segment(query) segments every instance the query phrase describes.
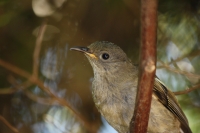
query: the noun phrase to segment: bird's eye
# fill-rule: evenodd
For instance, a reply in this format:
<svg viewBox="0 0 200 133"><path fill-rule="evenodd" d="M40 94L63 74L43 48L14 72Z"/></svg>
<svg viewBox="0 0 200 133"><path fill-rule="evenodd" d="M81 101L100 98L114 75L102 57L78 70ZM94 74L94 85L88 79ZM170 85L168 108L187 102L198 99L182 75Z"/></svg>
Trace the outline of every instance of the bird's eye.
<svg viewBox="0 0 200 133"><path fill-rule="evenodd" d="M102 54L102 59L106 60L109 59L109 54L105 53Z"/></svg>

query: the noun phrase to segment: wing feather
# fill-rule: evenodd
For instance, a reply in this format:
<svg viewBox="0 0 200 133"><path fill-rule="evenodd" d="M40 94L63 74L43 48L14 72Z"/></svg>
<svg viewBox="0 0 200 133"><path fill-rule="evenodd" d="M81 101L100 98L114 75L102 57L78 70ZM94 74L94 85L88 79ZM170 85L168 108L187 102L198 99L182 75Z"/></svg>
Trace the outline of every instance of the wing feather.
<svg viewBox="0 0 200 133"><path fill-rule="evenodd" d="M169 90L167 88L156 76L153 90L153 92L162 104L170 111L175 115L180 122L181 124L181 129L186 133L192 133L192 132L188 124L188 121L185 115L180 107L180 106L173 93Z"/></svg>

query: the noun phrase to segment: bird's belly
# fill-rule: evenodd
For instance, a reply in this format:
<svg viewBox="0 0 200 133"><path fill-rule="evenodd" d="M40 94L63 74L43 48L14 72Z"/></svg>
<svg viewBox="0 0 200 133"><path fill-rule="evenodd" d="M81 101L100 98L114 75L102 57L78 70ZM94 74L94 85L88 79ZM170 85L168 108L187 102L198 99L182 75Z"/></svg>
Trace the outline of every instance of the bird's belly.
<svg viewBox="0 0 200 133"><path fill-rule="evenodd" d="M107 120L110 125L114 127L117 131L121 133L125 133L129 131L129 124L133 115L134 110L133 109L134 105L132 106L124 106L124 103L120 103L121 101L116 102L100 101L96 101L95 103L98 109L101 113L103 117ZM152 97L152 101L151 105L155 105L153 106L151 106L150 115L148 125L148 133L180 133L180 123L172 113L167 109L154 97ZM104 102L109 102L107 103Z"/></svg>
<svg viewBox="0 0 200 133"><path fill-rule="evenodd" d="M120 105L119 104L107 105L104 104L103 106L97 107L100 112L101 112L102 116L106 119L109 124L119 132L124 133L128 132L129 126L129 122L131 119L131 117L124 116L128 114L123 114L120 108L116 106Z"/></svg>
<svg viewBox="0 0 200 133"><path fill-rule="evenodd" d="M102 100L99 98L95 99L94 97L95 104L102 116L106 119L109 124L119 132L121 133L125 133L128 132L129 128L129 123L132 117L134 110L134 105L127 105L127 103L122 103L124 102L117 99L113 98L112 99L110 95L110 99Z"/></svg>

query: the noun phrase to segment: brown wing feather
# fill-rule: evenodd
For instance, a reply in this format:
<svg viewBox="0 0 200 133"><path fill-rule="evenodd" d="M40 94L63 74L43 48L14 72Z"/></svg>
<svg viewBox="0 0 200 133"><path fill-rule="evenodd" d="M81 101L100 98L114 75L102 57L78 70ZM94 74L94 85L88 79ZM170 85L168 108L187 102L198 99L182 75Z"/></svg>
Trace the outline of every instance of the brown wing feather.
<svg viewBox="0 0 200 133"><path fill-rule="evenodd" d="M158 98L163 105L175 115L180 122L181 124L181 129L186 133L192 133L192 132L188 124L188 121L185 115L181 109L173 93L169 90L167 88L156 76L153 90L153 92Z"/></svg>

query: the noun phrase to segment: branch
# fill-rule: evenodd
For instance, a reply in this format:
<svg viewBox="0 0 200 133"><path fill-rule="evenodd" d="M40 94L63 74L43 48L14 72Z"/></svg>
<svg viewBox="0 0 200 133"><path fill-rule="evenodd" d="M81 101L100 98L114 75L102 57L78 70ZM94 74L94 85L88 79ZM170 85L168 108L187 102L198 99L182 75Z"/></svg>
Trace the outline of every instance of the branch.
<svg viewBox="0 0 200 133"><path fill-rule="evenodd" d="M9 70L19 75L28 79L31 77L31 76L32 75L27 72L21 69L10 64L6 62L1 59L0 60L0 66L1 66L7 69L8 70Z"/></svg>
<svg viewBox="0 0 200 133"><path fill-rule="evenodd" d="M0 60L0 66L4 67L4 68L9 70L19 75L28 79L28 81L39 86L39 88L46 92L46 93L50 95L49 96L55 100L61 105L68 107L70 109L77 119L78 120L85 126L88 130L89 131L93 132L94 128L91 123L90 123L77 111L64 99L58 97L50 91L51 89L47 87L44 86L43 82L27 72L21 69L6 62L1 59Z"/></svg>
<svg viewBox="0 0 200 133"><path fill-rule="evenodd" d="M39 61L39 57L42 41L44 33L46 28L46 24L44 23L40 28L36 42L36 44L33 56L33 73L31 74L23 70L0 59L0 66L4 67L4 68L21 76L27 79L28 80L24 83L30 83L38 85L40 89L41 89L49 95L52 99L53 100L46 100L51 103L56 100L58 104L68 107L73 114L75 114L76 119L80 121L81 124L85 126L88 131L92 133L92 132L96 131L95 128L97 128L92 125L95 125L91 123L87 120L77 111L65 100L61 98L58 97L50 91L51 89L47 87L44 86L43 82L38 79L38 73ZM13 88L7 88L0 91L0 94L11 93L16 91L10 90ZM32 95L29 94L29 96L34 99L36 97L31 97ZM41 99L39 100L43 100L45 99Z"/></svg>
<svg viewBox="0 0 200 133"><path fill-rule="evenodd" d="M4 117L0 115L0 119L5 125L9 127L9 129L10 129L15 133L19 133L19 131L8 122Z"/></svg>
<svg viewBox="0 0 200 133"><path fill-rule="evenodd" d="M138 85L138 89L134 114L130 124L130 132L133 133L146 133L149 119L149 115L151 103L152 94L152 90L154 83L155 74L156 66L156 41L157 21L157 0L141 0L141 34L142 40L141 38L140 57L140 61Z"/></svg>
<svg viewBox="0 0 200 133"><path fill-rule="evenodd" d="M190 92L195 90L199 88L200 88L200 84L196 85L190 88L188 88L185 90L181 91L173 92L175 95L179 95L186 94L190 93Z"/></svg>
<svg viewBox="0 0 200 133"><path fill-rule="evenodd" d="M30 98L32 100L41 104L48 105L54 105L58 104L57 100L54 99L50 97L51 98L46 98L38 96L34 94L27 90L27 91L24 92L28 98Z"/></svg>
<svg viewBox="0 0 200 133"><path fill-rule="evenodd" d="M185 58L188 58L194 56L199 56L200 54L200 50L196 50L186 55L183 55L183 56L176 58L178 59L172 60L172 61L167 63L166 65L168 65L176 63L180 61Z"/></svg>
<svg viewBox="0 0 200 133"><path fill-rule="evenodd" d="M0 95L3 94L10 94L14 93L19 90L24 90L33 84L28 81L25 81L25 82L21 84L16 86L15 84L15 87L9 88L1 88L0 91Z"/></svg>
<svg viewBox="0 0 200 133"><path fill-rule="evenodd" d="M40 27L36 41L36 44L33 55L33 71L32 76L36 78L38 78L38 74L39 60L39 56L41 48L42 41L46 28L46 23L44 22ZM29 85L27 85L28 80L27 82L26 80L26 82L20 85L21 87L17 86L19 87L11 88L1 88L0 90L0 94L11 94L19 90L19 88L23 87L24 89L29 87L31 85L29 81ZM20 72L23 76L24 77L26 78L31 77L27 72L19 70L18 68L8 68L11 67L8 63L7 65L3 60L0 60L0 64L5 68L11 69L16 73L19 75L21 74L19 74ZM15 89L16 88L18 89Z"/></svg>
<svg viewBox="0 0 200 133"><path fill-rule="evenodd" d="M12 88L1 88L0 90L0 94L11 94L15 92L16 92L16 90Z"/></svg>
<svg viewBox="0 0 200 133"><path fill-rule="evenodd" d="M173 72L176 73L184 75L188 77L191 77L200 79L200 75L185 71L176 69L175 68L171 68L171 67L167 65L169 64L164 64L164 63L160 61L162 64L162 66L158 66L157 69L159 69L164 68Z"/></svg>
<svg viewBox="0 0 200 133"><path fill-rule="evenodd" d="M189 77L200 79L200 75L185 71L180 70L173 68L172 68L168 65L177 62L175 61L180 61L181 59L182 58L178 58L178 59L173 61L166 64L161 61L158 61L163 65L156 67L159 69L164 68L171 71L175 73L181 74L186 76ZM200 84L196 85L190 88L186 88L185 90L181 91L174 92L175 95L178 95L190 93L190 92L199 88L200 86Z"/></svg>
<svg viewBox="0 0 200 133"><path fill-rule="evenodd" d="M40 27L37 38L36 43L36 44L33 55L33 77L34 75L37 79L38 76L38 72L39 62L39 56L41 48L41 46L43 38L46 28L46 23L44 22Z"/></svg>

